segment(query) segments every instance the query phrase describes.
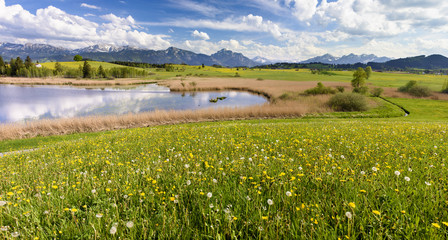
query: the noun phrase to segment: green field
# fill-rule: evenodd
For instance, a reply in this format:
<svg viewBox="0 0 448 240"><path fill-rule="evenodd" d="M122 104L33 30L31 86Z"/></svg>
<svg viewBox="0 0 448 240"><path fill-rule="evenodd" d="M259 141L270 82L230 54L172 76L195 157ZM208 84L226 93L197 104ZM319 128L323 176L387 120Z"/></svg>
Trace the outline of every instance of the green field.
<svg viewBox="0 0 448 240"><path fill-rule="evenodd" d="M379 106L363 113L334 113L310 115L300 119L236 121L176 125L5 141L0 141L0 152L34 149L30 152L17 152L0 157L0 237L7 239L17 236L26 239L247 239L445 239L448 234L447 142L448 120L448 102L435 100L386 98L410 112L408 117L396 106L378 99ZM337 72L332 76L313 75L307 70L239 70L240 75L244 77L282 80L350 81L352 72ZM375 73L369 81L378 86L400 87L410 80L420 80L422 84L435 89L443 84L444 77L437 76L383 73ZM236 69L204 68L178 65L187 69L181 72L167 72L155 69L153 78L167 78L177 75L230 77L235 74Z"/></svg>
<svg viewBox="0 0 448 240"><path fill-rule="evenodd" d="M177 76L186 78L191 77L234 77L237 72L243 78L247 78L271 80L306 81L326 81L351 82L353 71L333 71L333 75L324 75L312 74L310 70L306 69L293 69L281 70L259 69L233 68L219 68L208 66L204 68L198 66L178 65L174 65L174 71L170 72L166 72L163 68L159 69L153 68L147 69L155 75L148 76L148 79L169 79ZM444 84L448 77L439 75L422 75L402 73L374 72L367 83L374 86L385 87L392 87L397 88L404 85L411 80L416 80L424 86L428 86L435 91L441 91ZM93 68L97 68L101 65L106 69L117 67L125 67L120 65L103 62L88 61ZM70 68L77 68L83 65L83 62L61 62L62 66ZM54 70L54 63L48 62L41 65Z"/></svg>

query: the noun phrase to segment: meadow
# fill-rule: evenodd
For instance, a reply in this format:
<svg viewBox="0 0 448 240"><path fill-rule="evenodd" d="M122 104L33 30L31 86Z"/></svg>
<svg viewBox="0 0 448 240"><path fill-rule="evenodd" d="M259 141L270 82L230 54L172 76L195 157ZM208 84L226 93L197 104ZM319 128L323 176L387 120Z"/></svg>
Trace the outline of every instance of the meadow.
<svg viewBox="0 0 448 240"><path fill-rule="evenodd" d="M388 122L355 120L261 121L256 120L249 122L205 123L125 130L54 143L31 152L3 156L0 163L1 180L0 184L1 236L7 238L19 234L24 238L87 238L91 239L114 238L138 239L145 238L267 238L271 239L348 238L421 238L442 239L446 237L448 225L446 175L446 133L448 127L446 123L400 122L394 124Z"/></svg>
<svg viewBox="0 0 448 240"><path fill-rule="evenodd" d="M176 124L100 132L101 125L96 132L0 141L0 152L11 152L0 156L0 238L48 239L312 239L446 239L448 232L448 200L446 155L448 123L447 101L386 97L389 103L376 98L378 106L362 113L315 112L298 118L302 113L298 109L294 116L282 111L279 116L290 119L260 119L251 112L252 120L179 124L187 122L196 113L178 113L177 121L169 122L169 115L165 112L151 120L163 124ZM307 87L313 81L322 81L334 86L351 81L351 72L337 72L331 76L316 75L306 70L244 70L241 77L230 78L238 82L258 83L255 90L276 98L286 90L301 92L301 87L275 81L279 87L274 91L268 79L277 80L302 81ZM180 88L182 82L198 81L194 87L207 89L209 82L200 72L208 71L207 77L230 77L235 74L235 69L203 68L187 66L182 76L177 72L158 72L152 77L160 79L175 77L166 84ZM443 84L444 76L375 73L368 82L376 86L403 86L409 79L418 80L434 89ZM214 118L218 113L203 112L205 122L226 119ZM121 119L109 124L138 127ZM404 117L404 112L392 103L399 105L411 113ZM96 127L86 121L78 126ZM224 112L228 120L245 119L250 117L231 118Z"/></svg>

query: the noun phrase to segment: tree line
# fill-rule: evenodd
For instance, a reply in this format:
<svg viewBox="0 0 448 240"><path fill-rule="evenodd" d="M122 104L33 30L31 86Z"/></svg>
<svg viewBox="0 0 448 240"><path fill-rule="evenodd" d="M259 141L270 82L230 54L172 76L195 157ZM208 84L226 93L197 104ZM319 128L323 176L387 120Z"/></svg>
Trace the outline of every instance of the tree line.
<svg viewBox="0 0 448 240"><path fill-rule="evenodd" d="M65 66L58 62L55 62L54 69L47 68L40 65L37 61L35 64L29 56L27 56L24 62L20 57L13 58L7 63L0 55L0 76L19 77L27 77L31 78L40 77L52 77L79 78L105 78L109 79L114 78L126 78L145 77L151 74L147 70L129 67L115 67L106 69L101 65L97 68L92 67L88 61L84 61L84 64L79 66L78 68L72 68Z"/></svg>

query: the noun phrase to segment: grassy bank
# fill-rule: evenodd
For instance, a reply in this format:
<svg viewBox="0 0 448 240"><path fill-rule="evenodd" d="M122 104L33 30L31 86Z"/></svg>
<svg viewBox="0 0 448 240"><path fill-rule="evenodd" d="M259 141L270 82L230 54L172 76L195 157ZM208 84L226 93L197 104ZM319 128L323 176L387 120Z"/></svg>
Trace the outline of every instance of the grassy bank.
<svg viewBox="0 0 448 240"><path fill-rule="evenodd" d="M332 120L270 121L255 120L250 122L193 124L125 130L83 137L49 145L33 152L2 157L0 164L0 204L0 225L5 227L0 236L7 238L17 231L24 238L123 238L130 239L153 238L243 238L296 239L323 238L327 239L348 238L420 238L443 239L447 232L448 213L440 209L446 208L446 165L445 150L448 146L444 138L448 127L446 123L418 123L402 122L398 125L368 120L336 121Z"/></svg>

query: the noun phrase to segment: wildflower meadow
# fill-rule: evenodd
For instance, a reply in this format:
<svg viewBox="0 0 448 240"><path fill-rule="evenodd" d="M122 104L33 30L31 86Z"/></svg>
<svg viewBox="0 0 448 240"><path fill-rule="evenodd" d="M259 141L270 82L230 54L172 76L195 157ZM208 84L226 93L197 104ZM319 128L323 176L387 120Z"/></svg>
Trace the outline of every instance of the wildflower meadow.
<svg viewBox="0 0 448 240"><path fill-rule="evenodd" d="M446 239L448 232L447 156L448 124L440 122L427 123L419 122L352 120L300 120L274 121L259 121L191 124L124 130L42 146L32 151L6 155L0 158L0 238L47 239L234 239L385 239Z"/></svg>

